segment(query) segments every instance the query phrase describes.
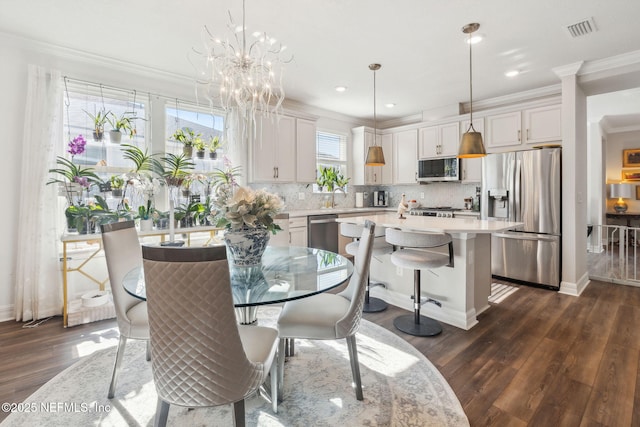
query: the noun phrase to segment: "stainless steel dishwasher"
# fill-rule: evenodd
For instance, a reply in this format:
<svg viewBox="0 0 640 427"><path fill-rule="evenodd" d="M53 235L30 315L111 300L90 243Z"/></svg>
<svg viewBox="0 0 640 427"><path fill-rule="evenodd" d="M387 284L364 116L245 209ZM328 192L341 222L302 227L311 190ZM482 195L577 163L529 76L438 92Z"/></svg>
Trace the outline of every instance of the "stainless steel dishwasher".
<svg viewBox="0 0 640 427"><path fill-rule="evenodd" d="M308 246L314 248L328 250L337 253L338 251L338 224L335 220L338 218L338 214L326 214L322 215L312 215L308 216Z"/></svg>

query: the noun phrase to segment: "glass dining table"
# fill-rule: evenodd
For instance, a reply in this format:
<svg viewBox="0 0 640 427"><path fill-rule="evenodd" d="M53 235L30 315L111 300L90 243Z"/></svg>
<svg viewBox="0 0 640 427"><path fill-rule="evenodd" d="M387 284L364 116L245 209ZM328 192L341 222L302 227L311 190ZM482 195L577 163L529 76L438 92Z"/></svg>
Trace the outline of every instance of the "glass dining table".
<svg viewBox="0 0 640 427"><path fill-rule="evenodd" d="M249 267L236 266L229 262L233 299L239 323L250 324L256 321L257 308L261 305L274 304L307 297L333 289L345 283L353 273L353 264L348 258L333 252L314 248L292 247L267 247L260 265ZM146 291L143 267L135 267L123 277L123 287L130 295L146 301Z"/></svg>

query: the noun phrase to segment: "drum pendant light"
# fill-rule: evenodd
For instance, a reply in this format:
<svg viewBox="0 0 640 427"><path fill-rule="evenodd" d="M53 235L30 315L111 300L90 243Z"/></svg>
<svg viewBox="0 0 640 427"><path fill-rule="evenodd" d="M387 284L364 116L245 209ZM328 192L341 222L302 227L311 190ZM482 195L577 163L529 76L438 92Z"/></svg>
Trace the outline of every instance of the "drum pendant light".
<svg viewBox="0 0 640 427"><path fill-rule="evenodd" d="M470 158L486 156L486 153L481 133L477 132L473 126L473 112L472 101L473 97L472 84L472 46L471 37L474 32L478 30L480 25L477 23L470 23L462 28L462 32L469 35L469 45L470 93L470 123L469 127L462 137L457 158Z"/></svg>
<svg viewBox="0 0 640 427"><path fill-rule="evenodd" d="M365 166L385 166L385 161L383 152L382 147L376 144L377 128L376 103L376 85L375 72L381 68L381 64L374 64L369 64L369 69L373 71L374 79L373 78L374 86L374 140L373 145L369 147L365 163Z"/></svg>

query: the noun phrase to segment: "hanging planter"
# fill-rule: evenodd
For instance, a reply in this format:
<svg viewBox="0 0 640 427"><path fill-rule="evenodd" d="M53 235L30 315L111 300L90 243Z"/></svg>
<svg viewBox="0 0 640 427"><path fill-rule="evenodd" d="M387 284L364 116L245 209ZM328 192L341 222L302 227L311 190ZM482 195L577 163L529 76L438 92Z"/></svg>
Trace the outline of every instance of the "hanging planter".
<svg viewBox="0 0 640 427"><path fill-rule="evenodd" d="M109 132L110 140L112 143L119 144L121 143L122 133L118 130L110 130Z"/></svg>
<svg viewBox="0 0 640 427"><path fill-rule="evenodd" d="M196 154L197 158L202 159L204 159L205 155L205 151L203 150L199 150L195 152L197 153Z"/></svg>
<svg viewBox="0 0 640 427"><path fill-rule="evenodd" d="M214 152L209 152L209 158L214 160L217 159L218 156L216 151L212 151Z"/></svg>
<svg viewBox="0 0 640 427"><path fill-rule="evenodd" d="M187 157L192 157L193 155L193 147L191 146L185 146L187 145L183 146L183 154Z"/></svg>

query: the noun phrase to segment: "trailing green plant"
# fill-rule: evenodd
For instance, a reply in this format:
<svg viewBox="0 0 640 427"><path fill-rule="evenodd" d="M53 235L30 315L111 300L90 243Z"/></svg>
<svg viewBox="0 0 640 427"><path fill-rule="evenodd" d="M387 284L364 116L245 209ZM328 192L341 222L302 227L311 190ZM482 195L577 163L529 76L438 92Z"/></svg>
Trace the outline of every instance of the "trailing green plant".
<svg viewBox="0 0 640 427"><path fill-rule="evenodd" d="M112 175L110 178L111 188L114 189L121 189L124 187L125 181L120 175Z"/></svg>
<svg viewBox="0 0 640 427"><path fill-rule="evenodd" d="M214 153L223 146L224 146L224 141L221 141L221 140L218 135L217 136L211 137L208 144L208 148L210 152Z"/></svg>
<svg viewBox="0 0 640 427"><path fill-rule="evenodd" d="M319 170L319 174L317 178L316 183L320 188L326 188L330 192L334 191L334 187L343 188L349 182L350 178L346 178L341 172L339 168L335 167L328 167L320 166Z"/></svg>
<svg viewBox="0 0 640 427"><path fill-rule="evenodd" d="M147 149L143 151L138 147L134 145L126 144L122 144L123 157L133 162L135 166L130 172L139 173L144 172L151 171L153 166L153 154L149 155Z"/></svg>
<svg viewBox="0 0 640 427"><path fill-rule="evenodd" d="M136 132L135 128L133 126L133 119L128 113L124 113L119 116L110 111L106 117L106 121L109 123L112 128L112 130L127 133L131 139L135 136Z"/></svg>
<svg viewBox="0 0 640 427"><path fill-rule="evenodd" d="M160 159L152 158L152 169L168 186L180 187L189 174L195 167L195 165L191 159L183 154L176 155L172 153L166 153L165 156Z"/></svg>
<svg viewBox="0 0 640 427"><path fill-rule="evenodd" d="M182 129L177 129L174 133L171 138L172 139L178 142L180 142L185 146L193 146L197 139L201 139L202 133L196 133L192 128L186 127L180 128Z"/></svg>
<svg viewBox="0 0 640 427"><path fill-rule="evenodd" d="M94 124L94 130L96 133L100 133L104 132L104 127L107 122L110 111L106 112L104 109L100 109L95 115L85 110L83 110L92 120Z"/></svg>

